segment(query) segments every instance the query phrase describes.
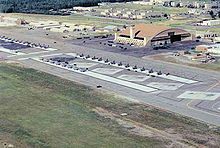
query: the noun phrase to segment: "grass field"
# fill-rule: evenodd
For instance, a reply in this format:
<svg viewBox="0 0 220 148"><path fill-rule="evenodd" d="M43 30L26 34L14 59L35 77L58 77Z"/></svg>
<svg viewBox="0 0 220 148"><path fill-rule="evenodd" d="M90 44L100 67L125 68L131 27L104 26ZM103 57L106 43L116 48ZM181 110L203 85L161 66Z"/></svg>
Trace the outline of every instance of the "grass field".
<svg viewBox="0 0 220 148"><path fill-rule="evenodd" d="M160 22L165 20L161 19L159 22L160 19L148 20L132 20L120 19L104 17L91 16L85 15L73 14L69 16L62 16L50 15L32 14L23 14L14 13L10 14L3 14L10 17L21 18L25 19L27 21L46 21L50 20L51 21L66 22L76 24L92 25L98 27L105 27L109 25L120 26L122 26L126 24L141 23Z"/></svg>
<svg viewBox="0 0 220 148"><path fill-rule="evenodd" d="M35 147L55 147L59 148L74 147L88 147L92 148L101 147L153 147L151 146L160 147L160 142L150 139L136 138L121 132L119 126L115 123L97 116L86 103L97 99L99 100L107 96L99 95L92 90L86 87L74 84L52 76L29 69L25 69L18 67L2 64L4 65L0 65L0 135L8 135L20 143L25 143L30 146Z"/></svg>
<svg viewBox="0 0 220 148"><path fill-rule="evenodd" d="M220 146L220 135L218 126L211 128L207 125L192 119L171 113L142 104L131 102L112 94L107 94L54 76L31 69L24 68L10 64L0 63L0 146L2 141L8 141L19 147L55 147L59 148L86 147L92 148L103 147L137 148L145 147L164 147L168 145L179 147L174 144L193 146L204 146L216 148ZM112 114L119 115L126 112L129 115L125 117L118 116L119 120L114 120L101 115L93 110L97 108L102 108ZM121 120L128 121L142 127L134 133L128 132L133 128L122 126L118 121L125 123ZM158 137L142 136L149 133L143 132L147 130L154 133ZM162 139L162 135L169 138ZM139 130L144 127L145 130ZM157 134L162 134L161 137Z"/></svg>

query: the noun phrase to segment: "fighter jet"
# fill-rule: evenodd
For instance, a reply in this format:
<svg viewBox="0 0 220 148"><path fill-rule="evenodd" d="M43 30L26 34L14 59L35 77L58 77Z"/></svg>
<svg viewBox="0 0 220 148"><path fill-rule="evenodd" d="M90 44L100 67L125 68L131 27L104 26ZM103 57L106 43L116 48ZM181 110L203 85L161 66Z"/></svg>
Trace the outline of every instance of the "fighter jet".
<svg viewBox="0 0 220 148"><path fill-rule="evenodd" d="M145 71L145 68L143 67L142 66L141 71Z"/></svg>
<svg viewBox="0 0 220 148"><path fill-rule="evenodd" d="M149 73L153 73L154 72L152 68L149 72Z"/></svg>

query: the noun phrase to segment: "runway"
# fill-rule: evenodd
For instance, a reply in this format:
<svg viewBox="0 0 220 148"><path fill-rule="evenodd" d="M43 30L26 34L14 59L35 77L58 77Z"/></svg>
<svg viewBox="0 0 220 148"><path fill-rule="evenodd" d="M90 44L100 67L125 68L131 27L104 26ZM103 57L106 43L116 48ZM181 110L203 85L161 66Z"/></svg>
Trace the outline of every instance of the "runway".
<svg viewBox="0 0 220 148"><path fill-rule="evenodd" d="M202 92L211 93L208 95L220 94L220 88L219 82L220 78L220 73L215 71L210 71L191 67L144 59L136 57L90 48L82 46L70 44L66 42L49 39L40 36L31 38L32 41L39 42L45 42L49 44L52 42L56 41L56 45L51 45L53 50L46 51L38 49L39 51L32 49L26 51L21 55L14 55L10 53L2 54L4 51L0 52L0 55L7 59L21 63L25 66L70 80L82 84L92 87L96 89L96 85L101 85L103 90L110 91L135 101L147 104L186 116L214 125L220 125L220 105L219 107L220 98L219 97L212 99L206 99L194 98L188 95L188 98L182 94L190 91L194 93L197 92ZM90 59L85 59L77 57L76 63L92 62L97 64L92 65L87 72L83 72L75 71L49 64L41 62L37 59L44 57L45 58L53 56L70 55L70 53L74 53L73 55L79 54L90 55L90 57L100 57L104 60L102 62ZM114 61L118 63L122 61L123 65L129 64L130 68L137 66L139 70L129 70L125 67L114 64L107 64L103 62L106 58L110 61ZM109 69L123 69L112 74L108 73L100 73L100 68ZM30 34L18 35L16 32L14 36L23 40L30 38ZM148 78L138 81L137 77L145 75ZM121 79L126 76L133 79L133 82L126 79ZM149 69L153 69L154 73L149 74ZM140 71L141 67L145 67L146 71ZM159 70L163 73L162 75L158 75ZM170 75L165 75L167 72ZM12 34L8 32L6 34Z"/></svg>

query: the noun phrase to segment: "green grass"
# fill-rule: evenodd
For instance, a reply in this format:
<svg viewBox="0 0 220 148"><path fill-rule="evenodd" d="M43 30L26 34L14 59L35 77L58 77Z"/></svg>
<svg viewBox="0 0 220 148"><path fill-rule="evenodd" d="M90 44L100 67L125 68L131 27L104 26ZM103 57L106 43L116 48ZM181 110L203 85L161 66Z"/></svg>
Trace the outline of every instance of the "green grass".
<svg viewBox="0 0 220 148"><path fill-rule="evenodd" d="M101 118L91 111L92 107L99 101L108 99L110 104L119 101L112 96L100 94L87 87L72 83L53 76L30 69L26 69L19 67L6 64L0 64L0 134L9 134L16 139L26 143L33 147L55 147L59 148L86 147L92 148L103 147L123 147L127 148L142 147L160 147L161 143L155 140L146 138L134 137L124 132L117 124L110 120Z"/></svg>
<svg viewBox="0 0 220 148"><path fill-rule="evenodd" d="M93 148L100 147L129 147L163 147L168 143L165 141L161 141L150 138L145 138L138 136L131 135L114 121L99 116L91 110L98 106L115 114L128 113L127 119L164 131L172 131L181 137L185 137L190 143L194 143L201 144L200 141L205 141L202 137L219 139L220 135L220 127L214 127L210 129L208 125L199 122L191 118L185 117L146 105L137 103L133 103L109 94L105 94L84 86L41 72L32 69L28 69L8 64L0 64L0 135L10 135L18 141L24 142L33 147L60 147L64 148L69 147L89 147ZM218 139L213 145L207 141L203 143L206 147L220 146Z"/></svg>

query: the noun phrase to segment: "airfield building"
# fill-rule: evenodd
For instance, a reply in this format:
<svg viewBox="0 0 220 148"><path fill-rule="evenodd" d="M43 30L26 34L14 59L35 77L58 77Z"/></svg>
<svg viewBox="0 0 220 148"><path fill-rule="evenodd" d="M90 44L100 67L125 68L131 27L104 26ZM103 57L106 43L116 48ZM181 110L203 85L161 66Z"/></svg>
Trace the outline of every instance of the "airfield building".
<svg viewBox="0 0 220 148"><path fill-rule="evenodd" d="M220 44L213 44L211 45L198 45L196 48L197 51L208 52L209 53L216 54L220 54Z"/></svg>
<svg viewBox="0 0 220 148"><path fill-rule="evenodd" d="M220 20L207 20L203 21L197 24L197 25L206 26L211 26L220 25Z"/></svg>
<svg viewBox="0 0 220 148"><path fill-rule="evenodd" d="M165 26L150 24L139 24L132 26L128 27L124 30L120 32L116 32L115 35L115 41L118 42L122 43L133 44L137 46L150 46L157 47L172 43L178 41L187 40L191 40L192 38L190 33L182 29L174 28L170 28Z"/></svg>

